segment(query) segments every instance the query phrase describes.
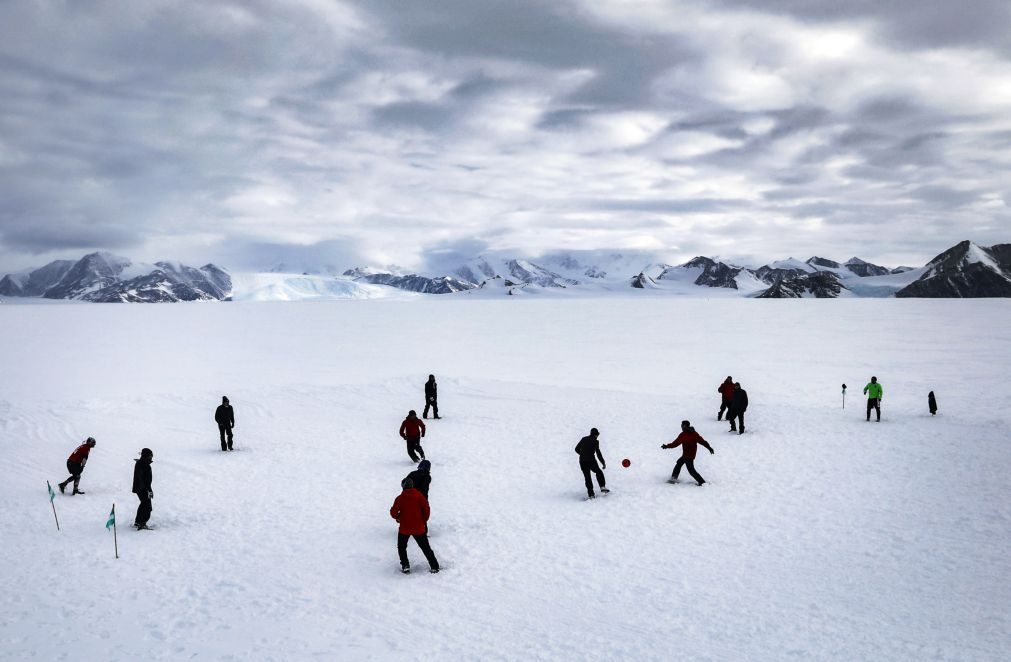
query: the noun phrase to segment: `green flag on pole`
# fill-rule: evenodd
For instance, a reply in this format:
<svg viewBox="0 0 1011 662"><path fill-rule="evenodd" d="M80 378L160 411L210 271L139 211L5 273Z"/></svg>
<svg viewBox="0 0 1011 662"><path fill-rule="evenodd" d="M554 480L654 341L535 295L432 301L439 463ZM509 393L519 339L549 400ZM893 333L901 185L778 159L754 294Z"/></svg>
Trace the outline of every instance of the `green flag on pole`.
<svg viewBox="0 0 1011 662"><path fill-rule="evenodd" d="M55 493L52 488L48 480L47 482L47 486L50 498L51 503L54 501L55 497Z"/></svg>
<svg viewBox="0 0 1011 662"><path fill-rule="evenodd" d="M112 528L115 524L115 510L114 505L111 511L105 526L108 529Z"/></svg>

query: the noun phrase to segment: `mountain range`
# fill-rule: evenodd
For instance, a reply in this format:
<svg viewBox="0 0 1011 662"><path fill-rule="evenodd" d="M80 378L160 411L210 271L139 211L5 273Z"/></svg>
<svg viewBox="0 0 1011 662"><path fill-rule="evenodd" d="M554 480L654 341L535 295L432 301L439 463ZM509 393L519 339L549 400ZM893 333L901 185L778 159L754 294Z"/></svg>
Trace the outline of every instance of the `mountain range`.
<svg viewBox="0 0 1011 662"><path fill-rule="evenodd" d="M737 296L760 298L913 297L1011 297L1011 243L983 247L964 240L920 267L884 267L854 257L842 263L816 255L805 261L791 258L752 268L701 255L679 265L656 263L641 265L642 254L617 252L555 253L533 260L504 256L482 255L435 274L410 273L396 268L355 267L335 277L332 265L312 273L285 273L277 264L254 274L237 274L237 279L213 263L196 268L173 262L139 263L104 252L92 253L78 260L57 260L42 267L9 274L0 279L0 296L79 300L91 302L161 302L244 299L261 300L315 298L372 298L399 290L406 297L415 294L453 294L471 296L517 295L553 292L613 292L640 290L680 295Z"/></svg>

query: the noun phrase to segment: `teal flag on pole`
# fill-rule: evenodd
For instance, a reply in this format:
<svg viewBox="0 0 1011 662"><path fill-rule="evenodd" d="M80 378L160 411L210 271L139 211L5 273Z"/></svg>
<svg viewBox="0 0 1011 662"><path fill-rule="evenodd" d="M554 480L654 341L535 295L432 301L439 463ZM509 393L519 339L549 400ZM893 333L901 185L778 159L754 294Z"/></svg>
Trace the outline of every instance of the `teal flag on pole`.
<svg viewBox="0 0 1011 662"><path fill-rule="evenodd" d="M112 528L115 524L115 510L114 505L108 519L105 526L108 529Z"/></svg>
<svg viewBox="0 0 1011 662"><path fill-rule="evenodd" d="M47 486L50 498L51 503L54 501L55 497L55 493L52 488L48 480L47 482Z"/></svg>

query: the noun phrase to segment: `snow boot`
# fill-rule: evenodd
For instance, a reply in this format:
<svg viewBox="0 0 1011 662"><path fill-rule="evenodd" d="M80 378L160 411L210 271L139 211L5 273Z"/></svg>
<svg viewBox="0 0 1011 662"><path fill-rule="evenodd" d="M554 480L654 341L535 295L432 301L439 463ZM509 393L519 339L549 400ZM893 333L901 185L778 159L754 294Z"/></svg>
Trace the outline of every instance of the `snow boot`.
<svg viewBox="0 0 1011 662"><path fill-rule="evenodd" d="M134 526L138 531L143 530L151 530L151 528L145 524L135 524Z"/></svg>
<svg viewBox="0 0 1011 662"><path fill-rule="evenodd" d="M671 477L667 482L671 484L678 484L680 481L676 478Z"/></svg>
<svg viewBox="0 0 1011 662"><path fill-rule="evenodd" d="M403 566L401 570L403 574L410 574L411 570L409 566Z"/></svg>
<svg viewBox="0 0 1011 662"><path fill-rule="evenodd" d="M431 574L436 574L440 572L440 568L431 568L430 571Z"/></svg>
<svg viewBox="0 0 1011 662"><path fill-rule="evenodd" d="M611 491L607 488L601 488L600 491L605 494L609 493Z"/></svg>
<svg viewBox="0 0 1011 662"><path fill-rule="evenodd" d="M81 494L82 496L86 492L75 489L72 493L72 495L76 495Z"/></svg>
<svg viewBox="0 0 1011 662"><path fill-rule="evenodd" d="M65 494L66 484L67 486L66 482L64 482L58 484L61 494Z"/></svg>

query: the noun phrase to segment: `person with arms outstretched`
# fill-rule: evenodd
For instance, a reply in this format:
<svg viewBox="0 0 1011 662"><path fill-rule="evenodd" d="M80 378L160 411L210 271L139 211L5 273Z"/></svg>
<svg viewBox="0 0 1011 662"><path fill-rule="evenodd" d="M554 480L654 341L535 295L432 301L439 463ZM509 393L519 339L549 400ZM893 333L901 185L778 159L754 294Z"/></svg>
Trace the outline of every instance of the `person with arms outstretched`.
<svg viewBox="0 0 1011 662"><path fill-rule="evenodd" d="M674 441L661 446L662 449L671 449L680 445L683 453L676 463L669 482L677 483L681 468L685 465L689 473L701 487L706 481L699 475L694 466L694 462L697 452L697 445L700 444L709 450L712 455L716 451L697 433L688 420L684 420L680 423L682 431Z"/></svg>
<svg viewBox="0 0 1011 662"><path fill-rule="evenodd" d="M413 480L406 478L401 483L403 491L396 499L390 510L390 515L399 523L397 548L402 570L406 574L410 573L410 563L407 553L407 544L409 539L413 537L429 563L431 573L439 573L440 567L427 539L427 524L430 514L430 509L427 500L414 486Z"/></svg>
<svg viewBox="0 0 1011 662"><path fill-rule="evenodd" d="M592 428L588 436L583 437L576 445L575 450L579 457L579 465L584 477L585 485L590 499L595 498L591 473L595 475L600 491L605 494L610 491L606 487L605 479L602 469L607 467L600 450L599 443L599 432L596 428ZM596 463L599 458L600 464Z"/></svg>
<svg viewBox="0 0 1011 662"><path fill-rule="evenodd" d="M883 395L883 387L877 380L876 376L872 376L870 382L864 388L862 392L868 396L867 404L866 419L869 422L872 410L876 411L876 419L879 423L881 419L881 410L880 406Z"/></svg>
<svg viewBox="0 0 1011 662"><path fill-rule="evenodd" d="M77 447L67 459L66 465L70 475L66 480L58 484L61 493L65 493L65 489L70 482L73 482L74 487L72 493L74 495L85 493L79 489L80 478L89 457L90 451L96 446L96 440L92 437L88 437L84 443Z"/></svg>
<svg viewBox="0 0 1011 662"><path fill-rule="evenodd" d="M425 424L417 417L415 410L410 410L408 415L404 420L400 428L399 434L406 441L407 447L407 451L412 461L416 463L421 459L425 459L425 454L420 444L420 440L425 436L426 430Z"/></svg>

